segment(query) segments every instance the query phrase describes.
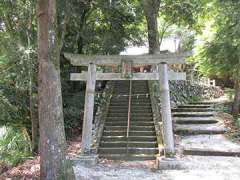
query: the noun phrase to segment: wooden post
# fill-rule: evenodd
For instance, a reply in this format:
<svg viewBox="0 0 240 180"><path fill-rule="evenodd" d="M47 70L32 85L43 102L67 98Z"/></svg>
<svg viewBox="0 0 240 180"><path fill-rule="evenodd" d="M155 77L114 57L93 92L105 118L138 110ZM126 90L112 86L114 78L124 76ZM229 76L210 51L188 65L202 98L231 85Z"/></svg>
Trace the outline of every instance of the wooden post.
<svg viewBox="0 0 240 180"><path fill-rule="evenodd" d="M84 117L83 123L82 142L81 152L83 155L87 155L91 153L92 134L93 115L94 107L94 95L95 91L96 75L96 65L92 63L90 63L88 67L88 73L86 89L85 98Z"/></svg>
<svg viewBox="0 0 240 180"><path fill-rule="evenodd" d="M174 156L175 152L174 147L174 139L173 130L171 113L170 98L169 88L168 77L168 67L166 63L160 63L158 66L159 75L160 89L161 105L161 109L163 125L163 135L164 145L165 157L170 157Z"/></svg>

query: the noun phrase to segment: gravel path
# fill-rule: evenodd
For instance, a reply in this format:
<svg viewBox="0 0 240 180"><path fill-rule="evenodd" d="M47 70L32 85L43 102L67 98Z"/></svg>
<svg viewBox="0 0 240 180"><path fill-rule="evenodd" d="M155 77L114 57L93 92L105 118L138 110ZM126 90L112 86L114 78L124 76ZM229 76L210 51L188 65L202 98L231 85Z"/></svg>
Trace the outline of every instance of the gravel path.
<svg viewBox="0 0 240 180"><path fill-rule="evenodd" d="M122 163L108 164L98 164L97 166L89 168L84 166L78 165L74 167L77 179L82 180L138 180L142 179L147 180L236 180L240 179L240 158L232 157L219 157L185 156L182 160L185 167L183 170L175 170L159 171L152 168L142 167L141 169L136 162L133 166L131 163L124 165L120 164ZM133 167L137 165L138 167Z"/></svg>

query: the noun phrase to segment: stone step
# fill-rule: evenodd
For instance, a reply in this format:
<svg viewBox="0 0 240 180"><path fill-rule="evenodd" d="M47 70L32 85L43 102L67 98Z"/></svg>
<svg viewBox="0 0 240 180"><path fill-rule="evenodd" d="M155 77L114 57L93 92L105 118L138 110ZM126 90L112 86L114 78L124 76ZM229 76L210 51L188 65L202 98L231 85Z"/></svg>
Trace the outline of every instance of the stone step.
<svg viewBox="0 0 240 180"><path fill-rule="evenodd" d="M148 93L142 94L138 94L132 93L131 95L132 99L149 99L150 97ZM125 99L129 99L129 93L125 93L127 94L114 94L116 95L112 96L112 99L120 99L118 100Z"/></svg>
<svg viewBox="0 0 240 180"><path fill-rule="evenodd" d="M156 139L157 141L156 136L130 136L128 137L129 141L148 141L146 142L152 141L156 141ZM102 141L114 142L115 141L126 141L127 139L127 137L125 136L102 136Z"/></svg>
<svg viewBox="0 0 240 180"><path fill-rule="evenodd" d="M145 142L147 141L140 142L142 141L129 141L128 143L128 147L139 147L150 148L148 147L152 148L156 148L158 146L156 142L155 141ZM127 141L116 141L112 142L102 142L100 143L100 147L127 147Z"/></svg>
<svg viewBox="0 0 240 180"><path fill-rule="evenodd" d="M131 99L135 101L140 100L138 101L150 100L150 99L149 95L148 97L144 96L137 96L139 97L135 96L131 96L133 97ZM111 101L117 101L121 100L124 101L128 101L129 100L129 96L125 96L123 97L112 97Z"/></svg>
<svg viewBox="0 0 240 180"><path fill-rule="evenodd" d="M150 110L148 109L152 110L151 106L132 106L131 109L134 110L141 110L145 109ZM118 109L117 110L119 109L120 110L128 110L128 106L110 106L110 110Z"/></svg>
<svg viewBox="0 0 240 180"><path fill-rule="evenodd" d="M132 104L131 109L138 109L142 110L145 109L152 109L152 108L150 104L146 105L142 105L138 104L137 105L133 105ZM109 106L109 110L112 109L128 109L128 105L127 104L123 106L119 105L111 105Z"/></svg>
<svg viewBox="0 0 240 180"><path fill-rule="evenodd" d="M129 91L125 90L122 90L116 91L116 89L113 93L113 97L127 97L129 95Z"/></svg>
<svg viewBox="0 0 240 180"><path fill-rule="evenodd" d="M211 112L215 110L211 108L175 108L171 110L173 111L171 112Z"/></svg>
<svg viewBox="0 0 240 180"><path fill-rule="evenodd" d="M221 124L218 123L214 124L190 124L186 125L180 124L175 125L174 130L174 131L176 134L187 135L207 134L222 134L227 132L227 129Z"/></svg>
<svg viewBox="0 0 240 180"><path fill-rule="evenodd" d="M155 127L153 126L130 126L130 131L136 130L137 131L145 131L143 130L150 131L154 131L155 129ZM118 130L126 130L127 128L127 126L105 126L104 129L105 130L111 131Z"/></svg>
<svg viewBox="0 0 240 180"><path fill-rule="evenodd" d="M152 119L153 113L149 110L144 112L138 111L134 111L136 110L130 112L132 113L130 114L132 119ZM128 111L119 112L117 111L112 111L108 113L108 117L119 118L127 118L128 116Z"/></svg>
<svg viewBox="0 0 240 180"><path fill-rule="evenodd" d="M139 161L152 160L156 160L157 155L153 155L139 154L127 154L129 155L123 154L101 154L100 153L99 158L109 159L110 160L115 160L130 161Z"/></svg>
<svg viewBox="0 0 240 180"><path fill-rule="evenodd" d="M158 147L152 111L151 104L150 96L145 95L150 93L148 93L148 85L147 81L133 81L131 103L131 112L130 129L129 136L127 139L128 110L129 96L127 96L129 93L129 81L123 81L115 84L114 95L111 100L108 113L107 118L104 125L104 130L101 138L99 152L99 158L105 158L115 160L155 160L158 153ZM127 152L126 147L129 147Z"/></svg>
<svg viewBox="0 0 240 180"><path fill-rule="evenodd" d="M153 119L153 117L149 116L143 116L139 117L131 117L130 120L131 122L135 122L136 120L136 122L143 121L152 121ZM124 122L128 120L128 117L127 116L123 117L117 117L113 116L111 117L107 117L106 123L107 122L111 122L115 121L114 122L116 121L121 122L119 121L124 121Z"/></svg>
<svg viewBox="0 0 240 180"><path fill-rule="evenodd" d="M103 132L103 136L124 136L128 133L127 132L125 129L124 131L118 130L111 131L109 130L104 130ZM130 131L129 134L129 136L156 136L156 135L155 131Z"/></svg>
<svg viewBox="0 0 240 180"><path fill-rule="evenodd" d="M145 121L133 122L133 121L129 124L132 126L152 126L155 124L151 121ZM106 124L104 125L109 126L127 126L127 121L118 121L120 122L114 121L109 121L104 123Z"/></svg>
<svg viewBox="0 0 240 180"><path fill-rule="evenodd" d="M131 104L143 104L141 103L146 104L147 104L151 103L150 99L141 100L135 99L137 100L133 100L132 99ZM123 104L127 103L127 105L129 101L127 100L113 100L112 99L111 104L120 103L118 104Z"/></svg>
<svg viewBox="0 0 240 180"><path fill-rule="evenodd" d="M148 108L149 109L142 109L144 110L140 109L135 109L131 108L131 112L134 113L152 113L152 109ZM115 109L117 108L114 109L110 108L109 113L128 113L128 109L127 108L123 109Z"/></svg>
<svg viewBox="0 0 240 180"><path fill-rule="evenodd" d="M211 124L216 123L219 121L215 119L216 118L208 117L174 117L173 120L176 124Z"/></svg>
<svg viewBox="0 0 240 180"><path fill-rule="evenodd" d="M195 104L193 105L197 104L201 104L202 106L202 104L207 105L213 105L215 103L211 102L192 102L188 104Z"/></svg>
<svg viewBox="0 0 240 180"><path fill-rule="evenodd" d="M131 117L136 117L134 118L143 117L152 117L152 113L144 112L145 113L137 112L133 112L135 113L131 112ZM109 114L108 112L108 117L128 117L128 113L127 112L125 113L110 112Z"/></svg>
<svg viewBox="0 0 240 180"><path fill-rule="evenodd" d="M113 86L117 88L123 88L121 89L128 88L129 88L129 84L117 84ZM136 87L140 88L141 87L147 89L148 89L148 88L147 84L134 84L133 82L132 87Z"/></svg>
<svg viewBox="0 0 240 180"><path fill-rule="evenodd" d="M134 105L147 106L145 105L151 106L151 102L150 101L148 102L132 102L131 105L134 106ZM115 101L117 102L111 102L110 105L113 106L111 105L115 106L113 105L118 106L126 106L127 105L128 107L128 101L124 102L119 102Z"/></svg>
<svg viewBox="0 0 240 180"><path fill-rule="evenodd" d="M147 154L154 155L158 153L158 148L141 148L131 147L127 148L119 147L100 147L99 149L99 153L102 154L127 154L127 152L130 154Z"/></svg>
<svg viewBox="0 0 240 180"><path fill-rule="evenodd" d="M114 89L114 90L113 94L116 95L122 94L125 95L129 95L129 90L127 89ZM143 90L136 91L132 91L132 95L140 95L142 96L150 93L149 92L147 89L143 89Z"/></svg>
<svg viewBox="0 0 240 180"><path fill-rule="evenodd" d="M136 107L135 105L135 107L131 107L131 111L142 112L147 111L145 112L152 113L152 109L151 106ZM110 106L109 108L109 112L112 111L121 111L125 112L128 111L128 107L124 106L126 107L114 106Z"/></svg>
<svg viewBox="0 0 240 180"><path fill-rule="evenodd" d="M180 145L184 147L184 154L193 155L212 156L239 156L240 152L240 144L234 142L229 139L220 133L219 135L203 135L187 136L182 138Z"/></svg>
<svg viewBox="0 0 240 180"><path fill-rule="evenodd" d="M149 116L147 115L152 116L152 113L151 109L146 110L142 110L136 109L138 110L134 109L131 109L131 114L136 114L140 115L138 114L144 114L142 115ZM114 110L111 109L108 111L109 115L116 114L121 114L126 115L128 114L128 110L123 110L119 109L121 110L114 109ZM149 115L150 113L151 115Z"/></svg>
<svg viewBox="0 0 240 180"><path fill-rule="evenodd" d="M195 105L191 104L193 105L179 105L178 108L210 108L213 106L209 105Z"/></svg>
<svg viewBox="0 0 240 180"><path fill-rule="evenodd" d="M191 112L173 112L172 115L174 117L211 117L215 115L215 113L213 112L193 112L195 113Z"/></svg>
<svg viewBox="0 0 240 180"><path fill-rule="evenodd" d="M227 152L229 151L225 152L227 151L216 151L205 149L206 150L198 149L184 149L183 154L185 155L189 155L204 156L225 156L240 157L240 151L233 152L231 151Z"/></svg>
<svg viewBox="0 0 240 180"><path fill-rule="evenodd" d="M151 103L151 101L149 100L147 101L131 101L131 105L140 105L138 104L146 105L150 105ZM109 104L111 105L115 105L118 104L122 106L128 106L129 102L130 101L124 101L126 102L122 101L113 101Z"/></svg>
<svg viewBox="0 0 240 180"><path fill-rule="evenodd" d="M141 90L134 90L134 87L132 93L133 94L149 94L149 90L147 89L141 89L141 87L138 88ZM135 88L136 88L136 87L135 86Z"/></svg>

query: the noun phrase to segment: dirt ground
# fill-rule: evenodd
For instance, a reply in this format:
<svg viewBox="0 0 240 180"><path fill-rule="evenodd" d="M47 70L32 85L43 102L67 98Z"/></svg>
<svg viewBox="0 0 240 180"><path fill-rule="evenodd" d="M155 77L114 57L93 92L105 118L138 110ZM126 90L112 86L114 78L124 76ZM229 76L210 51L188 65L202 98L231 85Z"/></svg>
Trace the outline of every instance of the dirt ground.
<svg viewBox="0 0 240 180"><path fill-rule="evenodd" d="M40 158L41 157L37 156L31 159L27 160L21 164L20 164L16 167L11 168L2 174L0 174L0 180L4 180L6 179L10 180L14 179L19 180L26 180L39 179L40 175ZM68 141L67 148L67 153L69 157L73 157L80 153L80 140L79 139L75 141Z"/></svg>

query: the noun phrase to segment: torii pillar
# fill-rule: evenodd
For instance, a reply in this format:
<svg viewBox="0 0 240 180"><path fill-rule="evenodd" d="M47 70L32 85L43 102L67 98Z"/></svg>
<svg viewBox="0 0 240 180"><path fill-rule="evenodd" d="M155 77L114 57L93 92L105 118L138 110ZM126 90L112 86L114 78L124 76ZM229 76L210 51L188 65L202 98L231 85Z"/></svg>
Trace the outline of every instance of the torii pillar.
<svg viewBox="0 0 240 180"><path fill-rule="evenodd" d="M84 113L83 126L82 138L81 153L83 155L87 155L91 154L92 133L93 121L94 102L94 98L96 79L96 65L92 63L90 63L88 67L88 72L86 88L85 101Z"/></svg>
<svg viewBox="0 0 240 180"><path fill-rule="evenodd" d="M165 157L173 157L175 154L174 143L174 139L173 130L171 113L170 96L169 88L168 75L168 67L167 63L163 62L158 65L159 78L160 88L161 108L162 119L163 125L163 135L164 147L164 151Z"/></svg>

